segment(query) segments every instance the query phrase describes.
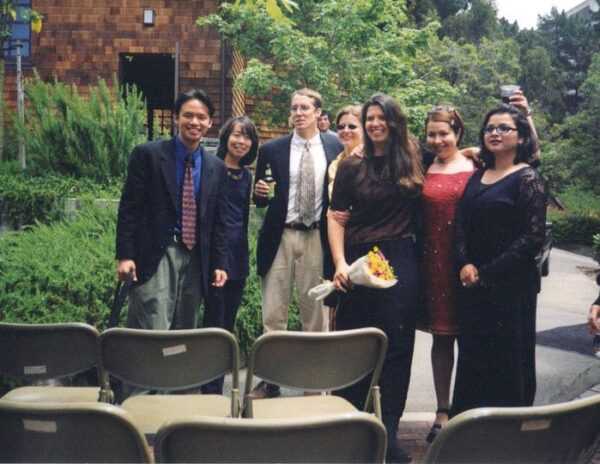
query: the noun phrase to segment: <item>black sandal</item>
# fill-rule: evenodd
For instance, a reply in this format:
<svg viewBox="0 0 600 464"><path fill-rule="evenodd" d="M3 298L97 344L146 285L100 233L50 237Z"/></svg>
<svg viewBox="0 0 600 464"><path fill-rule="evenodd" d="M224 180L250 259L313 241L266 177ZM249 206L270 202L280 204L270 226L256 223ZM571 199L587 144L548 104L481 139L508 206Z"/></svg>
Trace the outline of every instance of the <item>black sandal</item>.
<svg viewBox="0 0 600 464"><path fill-rule="evenodd" d="M432 443L437 436L440 432L442 428L442 425L438 423L434 423L431 428L426 438L427 443ZM442 413L446 414L449 418L450 416L450 409L446 408L440 408L436 410L436 415Z"/></svg>

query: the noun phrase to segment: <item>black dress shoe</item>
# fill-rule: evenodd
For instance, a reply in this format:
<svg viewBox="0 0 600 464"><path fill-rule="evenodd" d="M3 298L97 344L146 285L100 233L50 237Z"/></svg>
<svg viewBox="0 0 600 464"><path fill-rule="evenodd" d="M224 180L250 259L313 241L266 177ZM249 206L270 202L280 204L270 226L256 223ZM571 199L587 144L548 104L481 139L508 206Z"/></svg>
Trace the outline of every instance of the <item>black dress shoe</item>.
<svg viewBox="0 0 600 464"><path fill-rule="evenodd" d="M394 447L396 448L392 450L388 449L385 460L386 464L393 464L398 463L407 464L412 462L412 455L399 447Z"/></svg>
<svg viewBox="0 0 600 464"><path fill-rule="evenodd" d="M280 387L277 385L268 383L262 380L252 391L249 396L253 399L259 399L274 398L280 396L281 392L280 391Z"/></svg>
<svg viewBox="0 0 600 464"><path fill-rule="evenodd" d="M440 432L442 428L442 425L438 423L434 423L431 428L426 438L427 443L432 443L437 436ZM440 408L436 411L436 415L439 414L446 414L449 418L451 413L450 409L446 408Z"/></svg>

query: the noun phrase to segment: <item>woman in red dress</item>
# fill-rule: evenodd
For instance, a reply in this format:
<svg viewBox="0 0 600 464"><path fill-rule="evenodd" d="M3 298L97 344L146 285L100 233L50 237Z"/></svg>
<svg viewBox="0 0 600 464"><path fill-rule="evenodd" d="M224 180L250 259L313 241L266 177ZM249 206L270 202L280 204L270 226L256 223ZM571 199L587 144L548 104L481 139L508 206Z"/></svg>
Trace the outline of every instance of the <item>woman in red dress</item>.
<svg viewBox="0 0 600 464"><path fill-rule="evenodd" d="M456 209L466 184L475 168L472 160L461 153L458 146L465 131L463 119L455 108L447 107L436 107L429 112L426 121L426 142L428 147L435 156L434 160L427 170L424 189L423 280L425 292L424 311L419 325L420 329L432 333L433 339L431 358L437 403L436 418L426 440L431 443L448 419L451 377L454 365L454 344L459 330L457 320L455 300L458 280L453 268L452 248L454 221Z"/></svg>

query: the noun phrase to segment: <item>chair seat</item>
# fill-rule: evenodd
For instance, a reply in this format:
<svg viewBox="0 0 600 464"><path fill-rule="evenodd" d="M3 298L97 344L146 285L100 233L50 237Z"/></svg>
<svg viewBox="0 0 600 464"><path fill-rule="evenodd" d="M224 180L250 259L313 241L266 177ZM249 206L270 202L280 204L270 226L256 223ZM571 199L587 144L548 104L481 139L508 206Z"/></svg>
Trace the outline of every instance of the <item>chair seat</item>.
<svg viewBox="0 0 600 464"><path fill-rule="evenodd" d="M231 398L220 395L207 395L185 394L183 395L138 395L129 398L120 405L132 416L137 426L144 434L149 444L153 442L155 433L165 422L175 419L197 416L231 417Z"/></svg>
<svg viewBox="0 0 600 464"><path fill-rule="evenodd" d="M352 404L342 397L332 395L312 396L290 397L256 400L252 402L253 414L253 418L295 418L310 417L343 413L356 413L357 409Z"/></svg>
<svg viewBox="0 0 600 464"><path fill-rule="evenodd" d="M17 388L6 393L1 399L4 400L26 402L56 402L60 403L77 402L98 402L100 390L99 387L77 387L55 386L27 386Z"/></svg>

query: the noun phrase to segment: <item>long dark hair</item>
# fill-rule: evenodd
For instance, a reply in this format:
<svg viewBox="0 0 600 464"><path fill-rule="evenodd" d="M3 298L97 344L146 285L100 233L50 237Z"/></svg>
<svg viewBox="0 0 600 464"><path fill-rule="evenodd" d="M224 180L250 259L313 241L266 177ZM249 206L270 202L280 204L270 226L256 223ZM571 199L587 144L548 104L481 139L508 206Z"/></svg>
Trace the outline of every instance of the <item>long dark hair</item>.
<svg viewBox="0 0 600 464"><path fill-rule="evenodd" d="M249 137L251 141L251 147L247 154L242 157L239 162L240 166L247 166L253 163L256 158L258 149L259 141L256 128L252 120L245 116L240 116L229 119L222 127L219 133L219 145L217 149L216 155L223 160L224 160L227 153L227 148L228 140L236 124L240 124L243 134Z"/></svg>
<svg viewBox="0 0 600 464"><path fill-rule="evenodd" d="M524 141L517 146L514 164L524 162L534 166L537 161L534 155L536 151L537 141L532 133L531 128L524 113L512 105L504 104L499 104L488 112L485 117L479 133L479 140L481 151L480 156L487 169L495 166L495 159L493 154L486 148L484 139L485 133L485 128L493 115L500 114L506 114L510 115L517 129L518 136Z"/></svg>
<svg viewBox="0 0 600 464"><path fill-rule="evenodd" d="M373 179L379 179L383 180L390 179L394 181L404 193L411 195L417 195L421 193L424 182L423 168L417 142L414 136L409 133L406 115L400 106L391 96L381 93L376 93L363 105L362 114L362 123L365 136L364 143L366 154L365 160L359 172L358 179L368 176ZM385 153L387 161L380 175L376 174L373 167L373 160L375 156L375 147L366 130L366 120L369 107L377 104L382 110L389 129L389 134L385 148Z"/></svg>

